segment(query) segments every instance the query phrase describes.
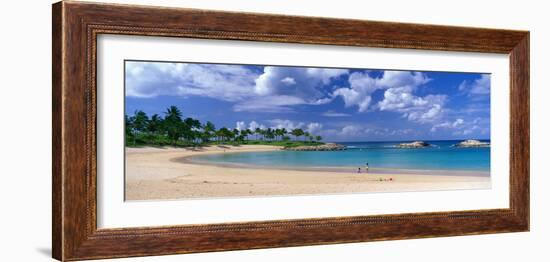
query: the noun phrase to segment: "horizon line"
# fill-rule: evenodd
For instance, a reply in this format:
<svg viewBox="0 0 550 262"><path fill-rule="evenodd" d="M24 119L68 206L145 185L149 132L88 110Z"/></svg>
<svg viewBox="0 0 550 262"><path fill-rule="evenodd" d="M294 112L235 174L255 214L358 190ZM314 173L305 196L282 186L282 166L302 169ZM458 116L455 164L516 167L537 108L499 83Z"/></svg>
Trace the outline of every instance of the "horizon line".
<svg viewBox="0 0 550 262"><path fill-rule="evenodd" d="M464 139L415 139L395 140L366 140L346 141L330 141L326 140L323 142L338 143L344 143L363 142L401 142L428 141L448 141L467 140L492 140L489 138L466 138Z"/></svg>

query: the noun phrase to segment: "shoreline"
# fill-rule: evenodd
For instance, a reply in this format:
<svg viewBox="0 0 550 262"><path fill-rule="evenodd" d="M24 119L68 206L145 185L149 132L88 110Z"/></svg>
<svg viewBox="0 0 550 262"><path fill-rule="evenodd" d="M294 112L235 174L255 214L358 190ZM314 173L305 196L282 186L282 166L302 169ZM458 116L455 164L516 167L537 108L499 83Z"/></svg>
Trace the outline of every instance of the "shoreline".
<svg viewBox="0 0 550 262"><path fill-rule="evenodd" d="M171 159L171 161L187 164L193 164L211 166L230 168L259 169L281 170L298 171L324 172L345 173L356 173L356 167L352 166L319 166L315 167L283 166L271 166L236 163L203 161L194 159L192 158L196 156L187 156ZM473 176L490 177L490 171L478 170L464 170L442 169L414 169L392 168L369 168L369 172L360 173L365 175L372 174L396 174L423 175L446 176ZM240 153L238 152L230 152L226 154L236 153Z"/></svg>
<svg viewBox="0 0 550 262"><path fill-rule="evenodd" d="M245 197L303 195L313 195L343 193L365 193L473 189L487 189L491 187L490 176L455 174L436 175L423 171L412 173L397 173L392 170L369 169L369 173L359 173L338 169L317 168L308 170L258 167L229 166L225 165L189 162L190 158L198 155L245 152L261 152L278 150L282 147L259 145L247 145L235 146L218 145L199 148L126 148L125 200L191 199L202 198Z"/></svg>

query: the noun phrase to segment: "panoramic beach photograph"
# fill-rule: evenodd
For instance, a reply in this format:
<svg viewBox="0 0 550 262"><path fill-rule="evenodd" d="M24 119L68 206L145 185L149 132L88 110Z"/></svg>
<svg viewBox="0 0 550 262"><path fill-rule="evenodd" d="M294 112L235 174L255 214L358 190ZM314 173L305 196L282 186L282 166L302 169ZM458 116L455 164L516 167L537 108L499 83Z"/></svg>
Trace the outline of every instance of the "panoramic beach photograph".
<svg viewBox="0 0 550 262"><path fill-rule="evenodd" d="M357 68L335 68L307 66L226 64L162 61L126 60L124 64L125 92L125 201L166 200L309 195L491 189L490 94L491 74L469 72L450 72Z"/></svg>

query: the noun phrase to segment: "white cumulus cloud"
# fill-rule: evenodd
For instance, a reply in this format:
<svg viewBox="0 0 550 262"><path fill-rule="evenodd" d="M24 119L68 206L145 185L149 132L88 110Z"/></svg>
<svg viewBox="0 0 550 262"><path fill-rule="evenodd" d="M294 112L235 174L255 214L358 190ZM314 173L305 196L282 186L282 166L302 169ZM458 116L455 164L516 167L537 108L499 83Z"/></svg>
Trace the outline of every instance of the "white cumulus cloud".
<svg viewBox="0 0 550 262"><path fill-rule="evenodd" d="M233 110L237 112L243 111L262 112L271 112L275 113L288 112L293 111L288 106L305 104L306 103L302 98L294 96L288 95L272 95L270 96L258 97L254 97L236 104L233 106Z"/></svg>
<svg viewBox="0 0 550 262"><path fill-rule="evenodd" d="M201 96L234 103L231 108L236 111L284 113L293 111L296 105L322 105L330 103L337 97L341 97L346 107L357 107L358 112L366 112L370 110L397 112L408 120L423 123L437 121L445 112L446 96L434 94L423 96L416 95L416 89L431 80L424 73L405 71L383 71L381 75L375 76L366 71L350 73L347 69L264 66L262 72L256 68L236 65L149 62L126 62L126 95L133 97L178 96ZM480 94L489 93L490 81L489 75L484 75L480 78L460 88L468 89L470 93ZM335 80L347 76L348 87L331 87ZM382 101L373 101L372 94L378 90L384 90L384 95ZM329 117L341 117L349 114L328 111L321 115Z"/></svg>
<svg viewBox="0 0 550 262"><path fill-rule="evenodd" d="M249 129L254 130L259 127L259 124L255 121L251 121L249 124Z"/></svg>
<svg viewBox="0 0 550 262"><path fill-rule="evenodd" d="M432 132L436 132L443 129L452 130L452 135L457 136L466 137L471 135L476 136L489 134L490 130L489 125L490 119L477 118L468 120L464 120L463 118L458 118L454 121L445 121L440 123L434 124L430 130Z"/></svg>
<svg viewBox="0 0 550 262"><path fill-rule="evenodd" d="M414 88L410 87L397 87L387 89L384 94L384 99L378 103L378 108L382 111L389 111L402 113L404 117L411 121L419 122L421 123L432 122L440 118L444 112L444 106L447 99L447 95L429 95L421 97L412 94Z"/></svg>
<svg viewBox="0 0 550 262"><path fill-rule="evenodd" d="M340 135L346 137L352 137L357 136L363 134L365 130L362 128L358 126L354 125L348 125L344 127L343 127L340 132Z"/></svg>
<svg viewBox="0 0 550 262"><path fill-rule="evenodd" d="M240 131L243 130L247 129L246 128L246 125L244 121L239 121L237 122L236 123L236 129Z"/></svg>
<svg viewBox="0 0 550 262"><path fill-rule="evenodd" d="M250 96L255 84L255 80L258 76L258 74L242 66L232 65L199 64L152 62L135 62L131 61L126 63L126 95L136 97L152 97L164 95L175 96L182 96L195 95L209 97L227 101L239 101Z"/></svg>
<svg viewBox="0 0 550 262"><path fill-rule="evenodd" d="M278 105L263 106L259 103L255 103L248 101L235 108L238 110L251 110L258 109L263 111L268 110L278 111L293 105L302 104L308 104L315 105L327 103L331 101L330 94L325 90L324 86L329 84L334 79L348 73L348 70L341 69L319 68L283 67L265 66L263 72L255 81L254 91L256 95L263 97L262 102L275 99Z"/></svg>
<svg viewBox="0 0 550 262"><path fill-rule="evenodd" d="M296 84L296 80L295 82L294 78L290 77L286 77L282 79L281 78L281 82L287 85L294 85Z"/></svg>
<svg viewBox="0 0 550 262"><path fill-rule="evenodd" d="M315 122L312 122L307 125L306 131L313 135L313 134L317 134L321 133L323 125L319 123Z"/></svg>
<svg viewBox="0 0 550 262"><path fill-rule="evenodd" d="M245 66L233 65L151 62L140 62L128 61L126 65L126 96L135 97L178 96L202 96L230 102L234 102L233 110L238 111L275 112L291 111L292 106L304 104L313 105L320 105L333 101L326 87L333 79L347 74L348 70L342 69L264 66L262 73Z"/></svg>
<svg viewBox="0 0 550 262"><path fill-rule="evenodd" d="M490 93L490 74L482 74L480 78L476 79L473 81L469 81L465 80L460 84L458 88L459 90L467 93L472 96L481 95L489 95Z"/></svg>
<svg viewBox="0 0 550 262"><path fill-rule="evenodd" d="M290 130L298 128L303 128L305 125L305 123L301 122L296 122L291 120L285 119L274 119L266 121L269 123L270 127L276 129L280 129L285 128L286 130Z"/></svg>
<svg viewBox="0 0 550 262"><path fill-rule="evenodd" d="M333 92L333 96L340 96L344 101L346 107L357 106L359 112L366 112L371 105L372 99L371 95L378 90L397 88L401 90L408 89L411 94L416 87L425 84L431 80L424 74L419 72L397 71L385 71L381 77L372 77L366 72L354 72L349 77L349 87L338 88Z"/></svg>
<svg viewBox="0 0 550 262"><path fill-rule="evenodd" d="M331 110L330 110L328 111L327 111L321 114L322 116L331 117L345 117L350 116L350 114L344 113L335 112Z"/></svg>
<svg viewBox="0 0 550 262"><path fill-rule="evenodd" d="M456 119L454 123L451 125L456 128L457 127L459 127L463 125L464 124L464 120L460 118Z"/></svg>

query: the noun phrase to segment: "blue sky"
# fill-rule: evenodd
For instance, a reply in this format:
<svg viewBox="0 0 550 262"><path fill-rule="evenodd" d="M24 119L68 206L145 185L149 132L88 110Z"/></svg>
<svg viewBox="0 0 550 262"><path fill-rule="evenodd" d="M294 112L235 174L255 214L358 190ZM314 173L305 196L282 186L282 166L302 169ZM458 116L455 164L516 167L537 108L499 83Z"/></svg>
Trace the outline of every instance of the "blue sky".
<svg viewBox="0 0 550 262"><path fill-rule="evenodd" d="M126 112L131 115L135 110L144 110L148 115L161 114L171 105L179 106L185 116L213 122L217 128L224 127L242 129L246 128L267 127L292 129L301 128L315 135L322 135L325 141L375 141L461 139L475 138L486 139L490 137L490 74L471 73L430 72L274 66L126 61L125 76Z"/></svg>

